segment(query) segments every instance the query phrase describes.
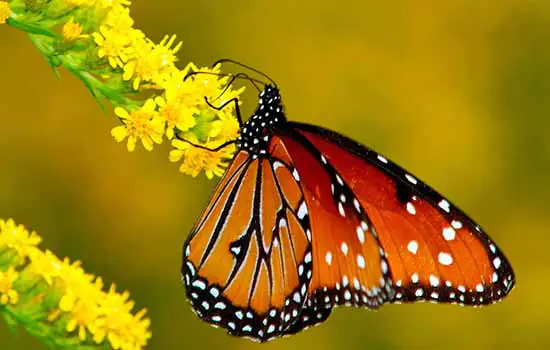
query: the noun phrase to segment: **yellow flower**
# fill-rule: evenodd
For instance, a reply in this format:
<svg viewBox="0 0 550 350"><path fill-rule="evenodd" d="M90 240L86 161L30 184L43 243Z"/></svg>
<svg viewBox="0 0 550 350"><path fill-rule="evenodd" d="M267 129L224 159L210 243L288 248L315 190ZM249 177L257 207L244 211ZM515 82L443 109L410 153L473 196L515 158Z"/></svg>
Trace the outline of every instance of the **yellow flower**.
<svg viewBox="0 0 550 350"><path fill-rule="evenodd" d="M128 138L127 145L128 151L132 152L135 149L136 141L140 139L145 149L149 151L153 150L153 143L161 144L164 130L164 122L159 116L156 110L156 104L152 99L148 99L143 106L139 110L129 113L124 109L120 107L115 108L115 112L125 125L114 127L110 132L117 142L123 141L126 137Z"/></svg>
<svg viewBox="0 0 550 350"><path fill-rule="evenodd" d="M233 145L225 147L217 152L214 152L196 147L186 142L179 140L173 140L172 145L177 149L170 151L169 160L172 162L179 162L183 157L183 161L180 167L180 172L196 177L203 169L208 179L212 179L214 175L217 176L222 176L228 164L226 161L232 157L235 148ZM212 149L221 144L220 142L207 142L204 146ZM186 139L194 144L198 144L196 137L192 134L188 134Z"/></svg>
<svg viewBox="0 0 550 350"><path fill-rule="evenodd" d="M219 120L212 122L210 131L209 136L213 138L217 138L224 141L227 141L236 139L240 131L240 126L238 120L230 113L221 111L223 112L218 114Z"/></svg>
<svg viewBox="0 0 550 350"><path fill-rule="evenodd" d="M96 32L92 34L95 42L98 47L98 56L101 58L106 57L113 68L116 68L123 65L126 55L127 48L130 43L130 39L126 33L117 31L117 30L104 26L100 26L99 33Z"/></svg>
<svg viewBox="0 0 550 350"><path fill-rule="evenodd" d="M17 304L19 296L17 292L13 288L13 282L18 279L19 274L14 268L10 266L6 272L0 272L0 302L2 305L11 304Z"/></svg>
<svg viewBox="0 0 550 350"><path fill-rule="evenodd" d="M182 131L186 131L196 125L196 122L193 115L198 112L198 108L184 104L172 94L172 95L167 93L164 98L159 96L154 99L159 107L159 116L166 121L166 134L168 139L172 139L174 135L174 127Z"/></svg>
<svg viewBox="0 0 550 350"><path fill-rule="evenodd" d="M9 7L8 3L4 1L0 1L0 24L4 24L11 14L12 12L10 8Z"/></svg>
<svg viewBox="0 0 550 350"><path fill-rule="evenodd" d="M114 29L121 33L127 33L133 30L134 21L130 14L130 9L119 4L114 4L110 10L107 14L102 24L107 27ZM103 2L107 2L109 0L99 0Z"/></svg>
<svg viewBox="0 0 550 350"><path fill-rule="evenodd" d="M82 26L71 18L68 22L64 24L63 29L62 28L63 35L66 41L74 41L80 38L83 38L89 36L87 35L82 35Z"/></svg>
<svg viewBox="0 0 550 350"><path fill-rule="evenodd" d="M159 45L156 45L147 39L142 41L141 44L135 42L135 56L124 67L123 79L128 80L133 79L133 88L137 90L142 81L152 82L161 80L164 75L173 70L175 70L174 63L176 60L175 54L181 48L181 42L172 48L171 47L174 43L175 39L175 35L171 37L165 36Z"/></svg>
<svg viewBox="0 0 550 350"><path fill-rule="evenodd" d="M61 274L62 263L57 256L48 250L44 252L37 250L30 254L29 257L31 261L30 270L34 273L42 277L49 285L53 284L55 278L59 277Z"/></svg>
<svg viewBox="0 0 550 350"><path fill-rule="evenodd" d="M141 349L147 342L151 335L148 329L150 324L149 319L142 319L146 310L142 310L135 315L131 313L134 303L133 301L128 301L129 296L129 292L117 293L115 285L111 285L109 292L104 294L104 296L100 303L99 309L102 316L96 323L97 328L94 335L94 342L101 343L106 337L114 349Z"/></svg>
<svg viewBox="0 0 550 350"><path fill-rule="evenodd" d="M7 220L9 221L0 220L0 249L4 246L16 250L22 262L26 256L37 250L36 246L41 242L41 237L37 235L34 231L30 233L21 225L16 225L12 219Z"/></svg>

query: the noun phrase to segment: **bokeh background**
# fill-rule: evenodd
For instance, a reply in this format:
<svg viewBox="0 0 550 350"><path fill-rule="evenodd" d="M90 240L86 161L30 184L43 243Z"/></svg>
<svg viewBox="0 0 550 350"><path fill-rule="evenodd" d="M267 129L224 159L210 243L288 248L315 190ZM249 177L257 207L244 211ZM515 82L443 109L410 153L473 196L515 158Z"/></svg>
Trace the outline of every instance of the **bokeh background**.
<svg viewBox="0 0 550 350"><path fill-rule="evenodd" d="M369 349L550 349L550 263L550 7L547 1L503 0L469 1L316 1L176 1L136 1L131 10L138 26L158 42L164 34L175 33L185 42L179 56L181 66L190 61L203 66L227 56L245 62L270 74L279 82L290 119L318 123L359 140L398 162L442 192L480 222L505 251L517 274L517 287L506 301L488 308L474 309L428 304L385 306L379 312L341 308L323 325L288 338L263 345L232 338L202 322L191 312L179 279L180 246L212 192L215 182L178 174L177 166L168 162L166 143L150 154L142 149L130 154L108 134L117 123L111 114L104 114L82 84L63 70L59 81L25 35L8 26L0 26L0 123L0 217L10 217L43 234L45 246L60 255L82 260L86 269L130 290L139 307L149 307L153 333L149 349L339 349L346 348ZM0 322L0 349L41 349L45 347L21 331L16 337ZM256 97L249 93L244 99L246 112L255 107Z"/></svg>

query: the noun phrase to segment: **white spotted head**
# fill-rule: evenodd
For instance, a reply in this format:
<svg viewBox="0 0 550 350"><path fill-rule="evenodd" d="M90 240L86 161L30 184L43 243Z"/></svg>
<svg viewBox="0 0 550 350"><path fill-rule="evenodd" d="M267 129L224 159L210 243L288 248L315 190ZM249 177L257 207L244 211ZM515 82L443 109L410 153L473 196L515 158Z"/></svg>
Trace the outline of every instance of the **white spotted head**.
<svg viewBox="0 0 550 350"><path fill-rule="evenodd" d="M283 107L279 90L276 86L266 85L265 89L259 94L259 104L257 109L253 115L245 122L240 131L240 135L237 139L236 145L241 149L249 152L255 155L266 155L270 137L276 127L285 123L286 119L284 114Z"/></svg>

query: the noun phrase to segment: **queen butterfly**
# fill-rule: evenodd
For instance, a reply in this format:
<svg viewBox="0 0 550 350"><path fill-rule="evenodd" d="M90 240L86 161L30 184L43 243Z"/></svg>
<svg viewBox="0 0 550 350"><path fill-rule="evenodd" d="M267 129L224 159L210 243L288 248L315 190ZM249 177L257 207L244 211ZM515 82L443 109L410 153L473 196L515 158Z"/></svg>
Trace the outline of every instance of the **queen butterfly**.
<svg viewBox="0 0 550 350"><path fill-rule="evenodd" d="M424 301L477 306L498 302L511 291L516 281L510 263L484 231L460 209L416 177L378 153L346 137L318 126L287 121L277 86L271 79L259 95L259 107L248 121L242 122L236 98L215 109L234 102L242 131L235 141L238 151L202 215L184 246L182 276L193 310L204 321L226 329L229 334L262 342L297 332L326 320L336 305L359 306L374 310L385 303Z"/></svg>

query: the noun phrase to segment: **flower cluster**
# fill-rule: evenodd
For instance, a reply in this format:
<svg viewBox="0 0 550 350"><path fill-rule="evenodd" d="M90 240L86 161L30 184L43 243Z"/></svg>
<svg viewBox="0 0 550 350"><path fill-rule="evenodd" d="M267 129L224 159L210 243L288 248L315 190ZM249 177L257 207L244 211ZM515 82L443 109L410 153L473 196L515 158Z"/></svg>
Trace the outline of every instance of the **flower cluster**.
<svg viewBox="0 0 550 350"><path fill-rule="evenodd" d="M235 147L228 147L218 152L209 152L203 148L214 148L238 137L239 126L235 116L235 105L231 103L220 109L215 108L240 95L244 89L234 90L230 85L229 77L220 73L220 67L200 68L189 62L184 69L176 68L177 54L183 44L176 41L176 35L166 36L158 43L147 37L144 32L134 27L134 22L130 14L130 0L64 0L40 1L40 6L31 6L39 0L12 0L7 3L0 0L0 21L30 33L32 40L53 67L64 67L81 79L99 101L106 100L111 103L121 124L112 129L111 133L116 141L126 143L128 151L134 151L138 143L151 152L155 145L167 140L174 148L169 157L170 161L181 162L180 169L183 173L196 176L203 170L207 177L221 176L235 151Z"/></svg>
<svg viewBox="0 0 550 350"><path fill-rule="evenodd" d="M0 310L13 325L21 324L31 333L58 347L73 347L77 345L86 345L90 348L104 348L137 350L144 348L151 335L149 330L150 322L145 316L145 309L133 314L134 302L130 300L128 292L118 293L114 284L105 292L102 279L84 271L79 261L72 262L67 258L62 260L49 251L43 251L38 248L41 238L34 232L30 232L21 225L17 225L11 220L0 220Z"/></svg>

